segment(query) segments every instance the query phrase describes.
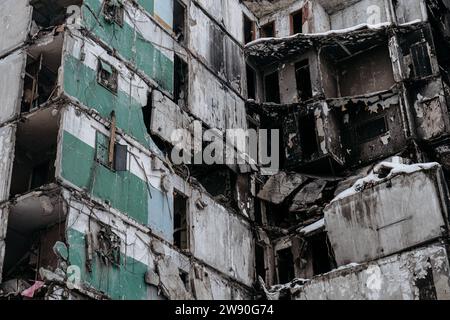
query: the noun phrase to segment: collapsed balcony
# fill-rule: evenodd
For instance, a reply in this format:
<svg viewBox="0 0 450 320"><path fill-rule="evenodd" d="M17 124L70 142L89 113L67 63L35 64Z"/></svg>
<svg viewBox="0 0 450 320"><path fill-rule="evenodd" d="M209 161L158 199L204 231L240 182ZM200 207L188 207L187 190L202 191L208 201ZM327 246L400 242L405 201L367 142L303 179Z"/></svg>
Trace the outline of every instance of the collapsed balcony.
<svg viewBox="0 0 450 320"><path fill-rule="evenodd" d="M21 109L22 113L29 112L38 108L54 98L59 94L58 90L59 88L58 77L60 70L62 55L63 39L63 34L54 35L46 35L27 50L27 57L23 89L23 95Z"/></svg>
<svg viewBox="0 0 450 320"><path fill-rule="evenodd" d="M327 279L328 271L339 272L336 268L383 259L398 254L402 254L413 248L427 245L445 237L448 227L448 191L441 167L437 163L417 164L407 165L411 160L396 157L360 171L357 175L353 175L341 180L323 180L293 173L282 172L270 178L258 195L264 202L264 213L270 225L262 225L258 233L260 238L257 259L263 262L264 269L260 268L258 274L267 284L280 283L289 283L285 288L301 287L313 281L321 281ZM289 215L298 217L283 226L284 234L275 232L274 216L282 217L281 207L290 207ZM272 210L276 205L278 209Z"/></svg>
<svg viewBox="0 0 450 320"><path fill-rule="evenodd" d="M27 193L33 190L38 189L55 181L55 165L57 150L57 144L59 125L59 114L52 106L29 115L24 121L18 124L16 135L16 142L10 192L10 197L14 197L18 195Z"/></svg>
<svg viewBox="0 0 450 320"><path fill-rule="evenodd" d="M33 16L32 18L37 27L45 29L64 24L66 20L71 14L73 12L68 12L68 8L73 5L81 7L83 0L31 0L30 4L33 8Z"/></svg>
<svg viewBox="0 0 450 320"><path fill-rule="evenodd" d="M377 41L367 41L358 46L349 46L341 43L331 46L323 47L320 51L321 68L325 71L322 74L322 84L324 92L326 98L334 98L356 96L388 90L395 84L393 69L388 46L388 39L384 38Z"/></svg>
<svg viewBox="0 0 450 320"><path fill-rule="evenodd" d="M45 191L35 192L19 197L10 208L7 231L5 242L6 246L3 270L3 282L0 286L0 299L42 298L45 293L44 286L44 280L40 274L40 268L54 270L59 267L57 251L58 244L65 241L65 212L62 197L56 187L50 187Z"/></svg>
<svg viewBox="0 0 450 320"><path fill-rule="evenodd" d="M353 55L367 47L367 41L378 42L386 42L387 37L390 26L388 23L383 25L374 27L366 25L358 26L354 28L318 34L298 34L293 36L282 38L264 38L256 40L246 45L246 56L254 65L263 66L284 61L292 57L301 55L314 48L318 48L326 46L336 46L337 49L335 54L345 58L350 51Z"/></svg>

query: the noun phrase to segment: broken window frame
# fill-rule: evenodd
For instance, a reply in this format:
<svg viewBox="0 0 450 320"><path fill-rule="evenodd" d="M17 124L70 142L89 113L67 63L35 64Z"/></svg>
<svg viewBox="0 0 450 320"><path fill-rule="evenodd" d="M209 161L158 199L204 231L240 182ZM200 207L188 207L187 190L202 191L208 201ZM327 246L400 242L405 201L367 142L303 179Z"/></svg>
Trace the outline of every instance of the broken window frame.
<svg viewBox="0 0 450 320"><path fill-rule="evenodd" d="M188 39L188 34L187 13L187 8L185 4L181 1L179 0L174 0L173 15L173 31L175 38L177 42L185 45ZM177 23L177 16L179 15L176 14L177 4L182 10L183 21L181 23ZM178 25L180 25L180 31L176 30Z"/></svg>
<svg viewBox="0 0 450 320"><path fill-rule="evenodd" d="M119 75L117 70L114 66L107 62L101 59L98 59L97 76L97 82L103 87L109 91L114 94L118 93L118 80Z"/></svg>
<svg viewBox="0 0 450 320"><path fill-rule="evenodd" d="M430 47L427 41L424 38L422 41L415 43L410 46L410 51L411 59L414 70L414 74L415 78L425 78L429 76L433 75L433 69L432 62L430 56L431 56L430 51ZM426 52L425 57L426 61L421 60L419 56L419 49L423 54L425 50Z"/></svg>
<svg viewBox="0 0 450 320"><path fill-rule="evenodd" d="M30 52L28 52L25 72L24 77L24 86L22 98L21 113L29 112L39 108L53 97L56 91L58 83L58 74L53 71L44 63L46 54L42 53L37 57L33 56ZM31 96L29 101L25 101L26 97L26 88L29 80L32 82L31 87ZM47 81L51 81L51 90L43 90L43 86L48 85ZM33 72L28 69L34 65L38 67Z"/></svg>
<svg viewBox="0 0 450 320"><path fill-rule="evenodd" d="M109 225L101 224L100 229L97 234L97 239L98 247L96 251L99 256L103 262L108 265L109 264L116 267L120 267L122 263L121 248L122 241L119 235L116 234Z"/></svg>
<svg viewBox="0 0 450 320"><path fill-rule="evenodd" d="M174 101L178 106L183 107L187 107L189 99L189 64L183 59L179 55L175 54L174 65L174 76L173 95Z"/></svg>
<svg viewBox="0 0 450 320"><path fill-rule="evenodd" d="M105 21L109 23L114 23L122 27L124 26L124 21L125 9L122 0L105 0L103 3L102 10ZM107 11L109 10L113 10L113 12Z"/></svg>
<svg viewBox="0 0 450 320"><path fill-rule="evenodd" d="M99 131L96 131L96 144L95 161L110 170L116 172L128 171L128 146L117 143L119 142L114 142L113 161L111 165L109 161L110 153L110 138L106 135Z"/></svg>

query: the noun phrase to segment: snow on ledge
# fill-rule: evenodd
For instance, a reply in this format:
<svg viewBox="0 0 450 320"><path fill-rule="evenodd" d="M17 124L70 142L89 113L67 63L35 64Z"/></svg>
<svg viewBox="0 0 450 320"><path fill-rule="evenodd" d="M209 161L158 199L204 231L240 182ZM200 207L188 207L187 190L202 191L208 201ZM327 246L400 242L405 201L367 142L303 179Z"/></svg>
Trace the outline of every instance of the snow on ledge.
<svg viewBox="0 0 450 320"><path fill-rule="evenodd" d="M342 34L365 29L374 30L378 30L396 25L391 22L384 22L377 24L369 24L365 23L354 26L347 28L342 29L330 30L325 32L317 33L306 33L296 34L284 37L269 37L259 38L252 41L246 44L245 47L248 48L255 45L263 42L272 41L279 41L293 39L297 37L311 38ZM398 25L404 27L424 22L422 20L418 19L412 21L401 24Z"/></svg>
<svg viewBox="0 0 450 320"><path fill-rule="evenodd" d="M323 218L314 223L301 229L300 232L303 235L307 235L315 231L316 231L325 227L325 219Z"/></svg>
<svg viewBox="0 0 450 320"><path fill-rule="evenodd" d="M381 182L391 179L396 176L402 174L410 174L421 171L440 167L440 164L435 162L433 163L428 163L407 165L398 163L388 162L382 162L374 167L374 168L369 175L363 178L358 180L352 187L344 191L334 198L331 202L331 204L335 202L351 196L361 192L369 185L374 185ZM389 174L386 176L380 176L381 173L388 171L389 169Z"/></svg>
<svg viewBox="0 0 450 320"><path fill-rule="evenodd" d="M343 29L331 30L325 32L319 33L314 33L296 34L285 37L270 37L260 38L250 42L245 45L246 48L253 46L262 42L273 41L280 41L292 39L299 37L310 38L318 37L322 37L337 34L343 34L351 32L365 29L374 30L379 30L394 25L390 22L383 22L385 23L373 24L368 24L366 23ZM416 23L418 22L413 22Z"/></svg>

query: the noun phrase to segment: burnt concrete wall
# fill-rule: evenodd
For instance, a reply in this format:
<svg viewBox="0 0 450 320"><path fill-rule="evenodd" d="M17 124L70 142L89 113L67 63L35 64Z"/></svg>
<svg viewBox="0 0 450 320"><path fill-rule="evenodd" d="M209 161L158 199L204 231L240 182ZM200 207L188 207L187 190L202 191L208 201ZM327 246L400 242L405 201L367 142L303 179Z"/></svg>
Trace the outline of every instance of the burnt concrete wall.
<svg viewBox="0 0 450 320"><path fill-rule="evenodd" d="M394 83L393 72L389 52L387 46L380 46L350 58L342 62L337 66L339 79L340 92L340 96L355 96L389 89Z"/></svg>

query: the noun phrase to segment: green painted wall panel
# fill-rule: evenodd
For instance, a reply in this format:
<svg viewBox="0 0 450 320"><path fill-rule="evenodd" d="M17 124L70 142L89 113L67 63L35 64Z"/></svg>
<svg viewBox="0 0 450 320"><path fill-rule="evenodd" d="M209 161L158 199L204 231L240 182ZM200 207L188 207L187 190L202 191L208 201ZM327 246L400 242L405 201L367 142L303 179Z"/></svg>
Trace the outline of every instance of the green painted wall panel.
<svg viewBox="0 0 450 320"><path fill-rule="evenodd" d="M146 40L135 27L124 23L122 27L114 23L110 23L106 22L103 16L101 4L99 0L85 0L82 10L83 14L83 25L101 39L117 50L123 57L133 63L148 76L153 79L164 89L173 93L173 83L174 65L173 60L165 55L152 43ZM152 0L146 5L146 1L142 1L148 9L153 11L154 4Z"/></svg>
<svg viewBox="0 0 450 320"><path fill-rule="evenodd" d="M80 267L82 281L89 284L96 289L106 293L113 299L122 300L144 300L148 298L148 287L144 281L146 272L148 268L146 264L140 262L130 257L121 254L121 267L104 264L95 252L92 263L92 272L87 271L86 263L85 234L71 228L67 232L67 239L69 247L69 256L70 264Z"/></svg>
<svg viewBox="0 0 450 320"><path fill-rule="evenodd" d="M148 191L146 183L130 172L115 172L110 170L101 164L95 161L95 151L92 147L65 131L63 135L62 166L62 177L79 187L87 191L96 197L109 202L111 206L130 216L143 225L148 225Z"/></svg>
<svg viewBox="0 0 450 320"><path fill-rule="evenodd" d="M114 172L96 161L95 149L90 146L68 132L64 130L62 146L61 174L64 179L85 190L94 196L110 203L112 207L133 218L140 223L150 227L156 233L168 241L173 242L173 198L150 185L130 172Z"/></svg>
<svg viewBox="0 0 450 320"><path fill-rule="evenodd" d="M115 94L97 83L97 73L72 56L66 56L64 64L64 90L67 94L76 98L85 105L98 111L103 118L110 119L111 111L115 111L117 122L117 126L132 136L145 146L149 146L151 140L145 128L141 104L126 93L120 90Z"/></svg>

